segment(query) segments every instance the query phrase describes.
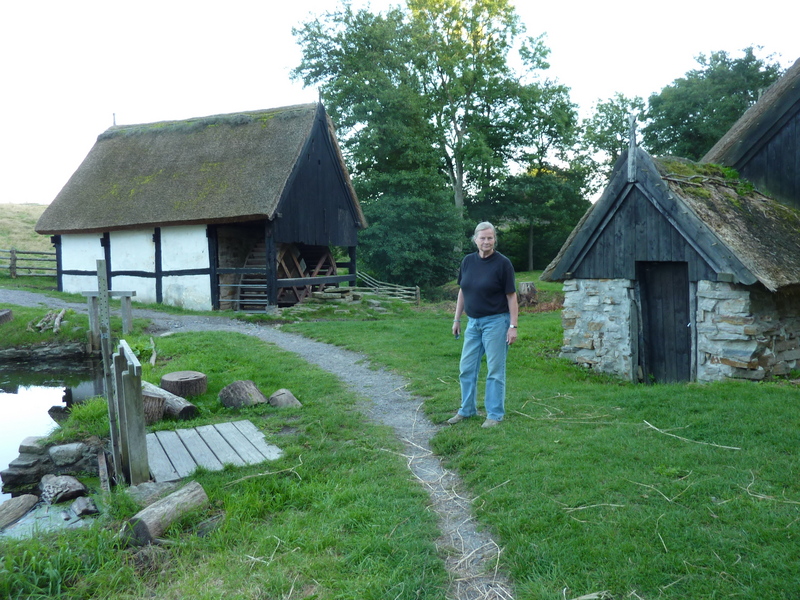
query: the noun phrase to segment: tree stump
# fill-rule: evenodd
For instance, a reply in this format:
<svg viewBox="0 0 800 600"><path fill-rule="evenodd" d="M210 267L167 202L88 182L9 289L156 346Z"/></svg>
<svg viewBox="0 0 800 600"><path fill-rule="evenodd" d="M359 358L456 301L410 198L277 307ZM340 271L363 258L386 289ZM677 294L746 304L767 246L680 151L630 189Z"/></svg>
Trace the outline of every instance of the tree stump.
<svg viewBox="0 0 800 600"><path fill-rule="evenodd" d="M161 379L160 384L161 388L171 393L184 398L204 394L207 389L207 376L202 373L194 371L179 371L164 375Z"/></svg>
<svg viewBox="0 0 800 600"><path fill-rule="evenodd" d="M153 384L142 381L142 395L145 402L148 397L159 397L164 399L164 414L180 420L188 420L193 418L199 413L199 409L193 404L181 397L171 393Z"/></svg>
<svg viewBox="0 0 800 600"><path fill-rule="evenodd" d="M185 486L142 510L132 517L124 526L121 534L131 544L145 545L154 543L171 525L185 514L208 503L209 499L203 488L199 483L192 481Z"/></svg>
<svg viewBox="0 0 800 600"><path fill-rule="evenodd" d="M11 321L13 318L13 314L11 309L3 309L1 310L0 311L0 324Z"/></svg>
<svg viewBox="0 0 800 600"><path fill-rule="evenodd" d="M534 306L538 301L538 292L535 286L534 282L520 282L518 285L518 300L519 306Z"/></svg>

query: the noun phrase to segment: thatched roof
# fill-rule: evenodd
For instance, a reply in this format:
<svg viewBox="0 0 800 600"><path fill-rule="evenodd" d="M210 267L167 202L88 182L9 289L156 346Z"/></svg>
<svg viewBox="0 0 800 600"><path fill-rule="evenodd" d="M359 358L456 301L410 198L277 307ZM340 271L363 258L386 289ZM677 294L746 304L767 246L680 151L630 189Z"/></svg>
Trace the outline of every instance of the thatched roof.
<svg viewBox="0 0 800 600"><path fill-rule="evenodd" d="M35 230L43 234L108 231L143 227L201 223L221 223L273 218L281 198L317 120L322 118L333 136L333 128L321 104L305 104L273 109L149 124L113 127L101 134L86 158L39 220ZM360 221L365 222L334 137L333 146Z"/></svg>
<svg viewBox="0 0 800 600"><path fill-rule="evenodd" d="M720 273L733 274L736 281L749 285L759 282L771 291L800 284L800 212L784 205L756 191L752 185L740 179L734 171L711 164L701 164L674 158L653 158L640 148L636 148L636 182L629 182L626 166L628 151L618 161L611 179L603 195L587 212L575 228L557 255L540 277L544 280L558 280L574 269L584 246L593 242L593 230L606 226L619 204L618 199L628 193L630 185L636 185L667 214L673 226L705 256Z"/></svg>
<svg viewBox="0 0 800 600"><path fill-rule="evenodd" d="M800 99L800 59L798 59L779 80L769 87L756 104L750 107L744 114L701 160L703 162L737 166L737 162L768 133L771 128L778 124Z"/></svg>
<svg viewBox="0 0 800 600"><path fill-rule="evenodd" d="M703 165L675 159L656 159L654 162L673 196L691 210L750 272L760 283L773 292L784 287L800 284L800 212L758 192L746 181L737 178L733 172L723 170L714 165Z"/></svg>

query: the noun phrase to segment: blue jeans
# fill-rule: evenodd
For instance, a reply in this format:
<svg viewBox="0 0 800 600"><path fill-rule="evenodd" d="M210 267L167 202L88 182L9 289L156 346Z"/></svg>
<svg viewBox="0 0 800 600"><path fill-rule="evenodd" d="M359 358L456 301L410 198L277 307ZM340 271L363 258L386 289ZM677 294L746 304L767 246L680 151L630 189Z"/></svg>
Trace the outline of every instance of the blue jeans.
<svg viewBox="0 0 800 600"><path fill-rule="evenodd" d="M465 332L460 365L460 378L462 403L458 412L461 416L470 417L477 414L477 384L482 358L485 354L487 358L487 373L484 403L488 419L502 421L505 413L504 403L505 397L506 362L508 348L506 337L510 322L510 313L503 313L475 319L469 318Z"/></svg>

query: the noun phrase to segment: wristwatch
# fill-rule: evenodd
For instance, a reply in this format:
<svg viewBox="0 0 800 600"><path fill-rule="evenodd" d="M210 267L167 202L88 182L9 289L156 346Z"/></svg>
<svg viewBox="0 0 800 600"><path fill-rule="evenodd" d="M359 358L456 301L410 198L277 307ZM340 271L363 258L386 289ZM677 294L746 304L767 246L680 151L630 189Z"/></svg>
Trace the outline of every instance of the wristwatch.
<svg viewBox="0 0 800 600"><path fill-rule="evenodd" d="M510 328L516 329L518 327L515 325L509 325L509 329Z"/></svg>

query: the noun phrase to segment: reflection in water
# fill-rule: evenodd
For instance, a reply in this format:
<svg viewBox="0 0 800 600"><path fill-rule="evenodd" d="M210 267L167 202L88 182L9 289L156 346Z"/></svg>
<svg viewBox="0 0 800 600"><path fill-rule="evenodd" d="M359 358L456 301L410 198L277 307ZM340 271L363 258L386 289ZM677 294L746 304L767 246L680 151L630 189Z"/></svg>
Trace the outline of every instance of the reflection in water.
<svg viewBox="0 0 800 600"><path fill-rule="evenodd" d="M17 457L19 445L26 437L47 435L58 426L53 417L74 404L104 393L102 363L96 360L63 362L33 363L23 362L8 364L0 364L0 470L6 469L11 461ZM0 502L10 498L9 494L0 494ZM51 416L48 412L52 407L56 407Z"/></svg>

